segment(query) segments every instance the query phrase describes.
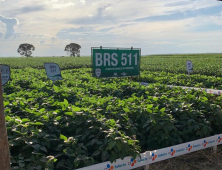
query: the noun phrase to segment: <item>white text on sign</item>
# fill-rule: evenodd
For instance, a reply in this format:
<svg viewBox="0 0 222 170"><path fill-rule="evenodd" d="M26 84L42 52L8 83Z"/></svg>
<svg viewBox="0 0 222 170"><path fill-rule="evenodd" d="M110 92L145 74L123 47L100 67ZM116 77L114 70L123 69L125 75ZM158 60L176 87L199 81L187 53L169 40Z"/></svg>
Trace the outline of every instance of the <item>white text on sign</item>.
<svg viewBox="0 0 222 170"><path fill-rule="evenodd" d="M50 65L50 71L53 72L51 73L56 72L56 65Z"/></svg>
<svg viewBox="0 0 222 170"><path fill-rule="evenodd" d="M118 54L116 53L111 53L113 54L107 53L103 53L105 54L100 53L96 53L95 56L95 66L117 66L119 64L118 61ZM121 58L121 64L122 66L131 65L133 64L132 61L132 54L127 55L127 53L122 53ZM134 62L135 61L134 65L137 65L137 54L133 55L133 57L135 58Z"/></svg>

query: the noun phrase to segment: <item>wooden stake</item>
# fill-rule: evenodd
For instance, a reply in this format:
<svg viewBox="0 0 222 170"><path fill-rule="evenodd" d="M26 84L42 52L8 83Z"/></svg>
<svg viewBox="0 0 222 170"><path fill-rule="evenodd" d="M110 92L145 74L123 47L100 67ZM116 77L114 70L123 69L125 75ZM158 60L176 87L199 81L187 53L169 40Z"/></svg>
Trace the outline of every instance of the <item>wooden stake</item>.
<svg viewBox="0 0 222 170"><path fill-rule="evenodd" d="M8 140L6 127L5 120L4 108L3 97L3 92L1 76L1 71L0 74L0 170L11 170L10 163L10 156Z"/></svg>

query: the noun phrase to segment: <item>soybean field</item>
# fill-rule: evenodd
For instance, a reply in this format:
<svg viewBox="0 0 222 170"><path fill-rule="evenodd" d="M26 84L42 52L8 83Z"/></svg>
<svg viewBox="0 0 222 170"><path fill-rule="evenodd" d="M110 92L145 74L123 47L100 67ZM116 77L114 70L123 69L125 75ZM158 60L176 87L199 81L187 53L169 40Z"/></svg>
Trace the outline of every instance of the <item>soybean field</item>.
<svg viewBox="0 0 222 170"><path fill-rule="evenodd" d="M209 136L222 133L222 96L194 90L189 91L178 87L171 89L165 85L172 85L220 89L222 89L222 54L191 54L187 55L161 55L145 56L141 58L141 72L139 77L127 78L98 79L92 77L91 62L91 57L44 57L22 58L0 58L0 63L9 65L11 69L11 78L4 88L4 102L6 121L11 157L12 169L26 170L24 169L68 170L75 169L107 161L111 161L128 156L136 157L140 153L183 143ZM63 80L54 83L46 78L43 62L55 62L61 67ZM192 60L194 70L193 74L187 76L186 65L187 60ZM137 82L143 82L152 83L148 86L144 86Z"/></svg>

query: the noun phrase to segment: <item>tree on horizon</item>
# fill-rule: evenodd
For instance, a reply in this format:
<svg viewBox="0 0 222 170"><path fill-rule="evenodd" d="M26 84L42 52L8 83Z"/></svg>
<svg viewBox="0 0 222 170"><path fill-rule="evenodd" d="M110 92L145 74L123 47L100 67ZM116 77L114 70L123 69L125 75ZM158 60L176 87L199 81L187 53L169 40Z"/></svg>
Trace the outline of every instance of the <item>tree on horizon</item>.
<svg viewBox="0 0 222 170"><path fill-rule="evenodd" d="M68 55L75 57L75 56L80 57L80 50L81 46L79 44L73 43L71 43L67 45L66 46L64 51L66 51Z"/></svg>
<svg viewBox="0 0 222 170"><path fill-rule="evenodd" d="M32 53L33 50L34 52L35 48L32 44L24 43L25 44L20 44L18 50L17 51L20 55L28 57L31 57Z"/></svg>

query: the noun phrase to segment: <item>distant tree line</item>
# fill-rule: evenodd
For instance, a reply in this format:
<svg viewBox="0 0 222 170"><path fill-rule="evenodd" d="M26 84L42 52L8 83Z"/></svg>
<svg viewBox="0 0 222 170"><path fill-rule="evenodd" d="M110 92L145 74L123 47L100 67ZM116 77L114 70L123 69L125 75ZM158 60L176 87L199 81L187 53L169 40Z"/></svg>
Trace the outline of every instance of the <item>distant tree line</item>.
<svg viewBox="0 0 222 170"><path fill-rule="evenodd" d="M35 49L34 45L26 43L22 44L20 44L18 49L17 52L21 55L27 57L31 57L32 53L32 51L36 50ZM73 43L69 43L71 44L66 45L64 52L65 50L69 56L71 56L76 57L74 56L80 57L80 52L81 46L79 44Z"/></svg>

